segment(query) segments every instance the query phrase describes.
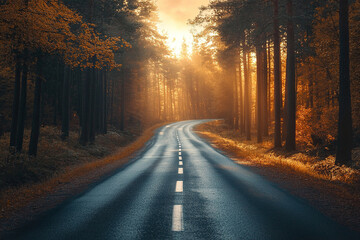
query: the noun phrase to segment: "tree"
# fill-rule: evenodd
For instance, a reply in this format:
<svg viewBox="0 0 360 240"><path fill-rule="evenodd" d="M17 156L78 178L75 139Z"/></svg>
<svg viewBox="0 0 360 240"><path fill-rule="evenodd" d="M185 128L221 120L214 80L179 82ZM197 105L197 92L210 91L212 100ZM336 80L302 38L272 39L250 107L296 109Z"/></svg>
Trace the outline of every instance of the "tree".
<svg viewBox="0 0 360 240"><path fill-rule="evenodd" d="M352 127L351 104L350 79L350 70L349 47L349 27L348 0L340 0L339 3L340 14L339 17L340 41L340 61L339 68L340 66L339 85L339 113L338 132L337 145L336 160L336 164L340 165L343 164L351 164L352 134Z"/></svg>
<svg viewBox="0 0 360 240"><path fill-rule="evenodd" d="M277 148L281 147L281 104L281 88L282 90L281 83L281 68L280 61L281 57L280 52L280 44L279 21L279 5L278 0L273 0L274 8L273 24L274 28L274 84L274 101L275 119L274 142L274 147Z"/></svg>
<svg viewBox="0 0 360 240"><path fill-rule="evenodd" d="M42 80L42 69L43 65L42 58L41 54L38 54L37 65L36 74L37 74L35 82L34 96L33 111L32 127L30 141L29 146L29 150L28 152L30 156L36 156L37 154L37 148L39 135L40 127L40 102L41 98Z"/></svg>
<svg viewBox="0 0 360 240"><path fill-rule="evenodd" d="M294 35L293 12L293 5L292 0L287 0L287 12L288 16L287 27L287 69L286 88L287 86L286 103L287 108L286 115L286 142L285 147L287 151L294 151L296 147L295 131L296 127L296 93L295 70L295 39Z"/></svg>

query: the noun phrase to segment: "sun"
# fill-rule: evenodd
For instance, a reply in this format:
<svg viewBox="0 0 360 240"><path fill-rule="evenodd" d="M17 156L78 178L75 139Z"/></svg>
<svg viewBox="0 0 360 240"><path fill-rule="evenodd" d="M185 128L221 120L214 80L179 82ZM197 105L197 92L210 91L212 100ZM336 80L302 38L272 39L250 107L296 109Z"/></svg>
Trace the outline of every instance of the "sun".
<svg viewBox="0 0 360 240"><path fill-rule="evenodd" d="M166 44L169 48L174 56L180 58L184 42L187 46L187 53L189 56L192 52L192 48L193 38L192 34L188 31L176 31L172 30L174 31L169 31L166 33L167 37Z"/></svg>
<svg viewBox="0 0 360 240"><path fill-rule="evenodd" d="M209 2L209 0L157 0L158 12L159 19L160 21L158 25L160 32L166 32L168 39L166 43L172 52L176 57L180 57L181 53L182 46L184 42L187 44L188 54L191 54L192 50L193 42L193 37L191 33L191 26L187 24L189 20L195 18L199 12L199 8L203 5L207 5Z"/></svg>

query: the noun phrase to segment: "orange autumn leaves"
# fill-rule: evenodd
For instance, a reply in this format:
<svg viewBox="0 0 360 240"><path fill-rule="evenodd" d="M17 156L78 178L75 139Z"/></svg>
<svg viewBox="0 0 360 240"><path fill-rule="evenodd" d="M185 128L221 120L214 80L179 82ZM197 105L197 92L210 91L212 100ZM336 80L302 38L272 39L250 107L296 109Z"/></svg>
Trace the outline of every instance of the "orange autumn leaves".
<svg viewBox="0 0 360 240"><path fill-rule="evenodd" d="M60 55L69 66L82 68L93 67L100 69L105 68L110 69L119 67L114 58L114 52L122 48L127 48L131 45L119 37L110 37L102 36L96 32L93 24L86 23L80 15L65 6L61 1L53 0L8 0L5 4L1 5L0 16L0 29L1 33L0 42L4 49L10 50L9 54L20 54L26 49L33 53L40 51L46 53Z"/></svg>

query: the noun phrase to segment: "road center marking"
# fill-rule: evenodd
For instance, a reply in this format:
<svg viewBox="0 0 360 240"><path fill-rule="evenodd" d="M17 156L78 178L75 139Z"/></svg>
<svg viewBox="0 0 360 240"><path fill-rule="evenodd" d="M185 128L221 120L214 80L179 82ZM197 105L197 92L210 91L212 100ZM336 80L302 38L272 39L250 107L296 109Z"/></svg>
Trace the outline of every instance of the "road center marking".
<svg viewBox="0 0 360 240"><path fill-rule="evenodd" d="M182 205L174 205L173 211L172 222L172 231L184 231L183 222L183 209Z"/></svg>
<svg viewBox="0 0 360 240"><path fill-rule="evenodd" d="M181 154L183 153L179 152L179 156L183 155Z"/></svg>
<svg viewBox="0 0 360 240"><path fill-rule="evenodd" d="M182 166L183 164L183 162L181 161L179 161L179 165Z"/></svg>
<svg viewBox="0 0 360 240"><path fill-rule="evenodd" d="M164 132L160 132L160 135L164 135Z"/></svg>
<svg viewBox="0 0 360 240"><path fill-rule="evenodd" d="M183 181L177 181L176 183L176 187L175 192L183 192Z"/></svg>
<svg viewBox="0 0 360 240"><path fill-rule="evenodd" d="M182 158L183 157L179 156L179 160L182 160Z"/></svg>
<svg viewBox="0 0 360 240"><path fill-rule="evenodd" d="M178 168L178 174L183 174L183 168Z"/></svg>

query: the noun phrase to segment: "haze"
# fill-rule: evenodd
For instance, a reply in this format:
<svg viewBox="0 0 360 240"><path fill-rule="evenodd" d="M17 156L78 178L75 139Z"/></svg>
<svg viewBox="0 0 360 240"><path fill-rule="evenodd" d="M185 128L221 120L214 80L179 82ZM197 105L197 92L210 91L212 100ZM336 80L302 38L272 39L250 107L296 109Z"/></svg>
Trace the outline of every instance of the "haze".
<svg viewBox="0 0 360 240"><path fill-rule="evenodd" d="M192 36L190 32L191 27L187 23L189 19L193 19L199 12L199 8L203 5L207 5L210 0L158 0L157 3L159 11L159 15L160 21L159 28L163 31L168 32L169 39L167 43L172 50L176 56L180 54L183 38L186 42L191 48L192 42Z"/></svg>

